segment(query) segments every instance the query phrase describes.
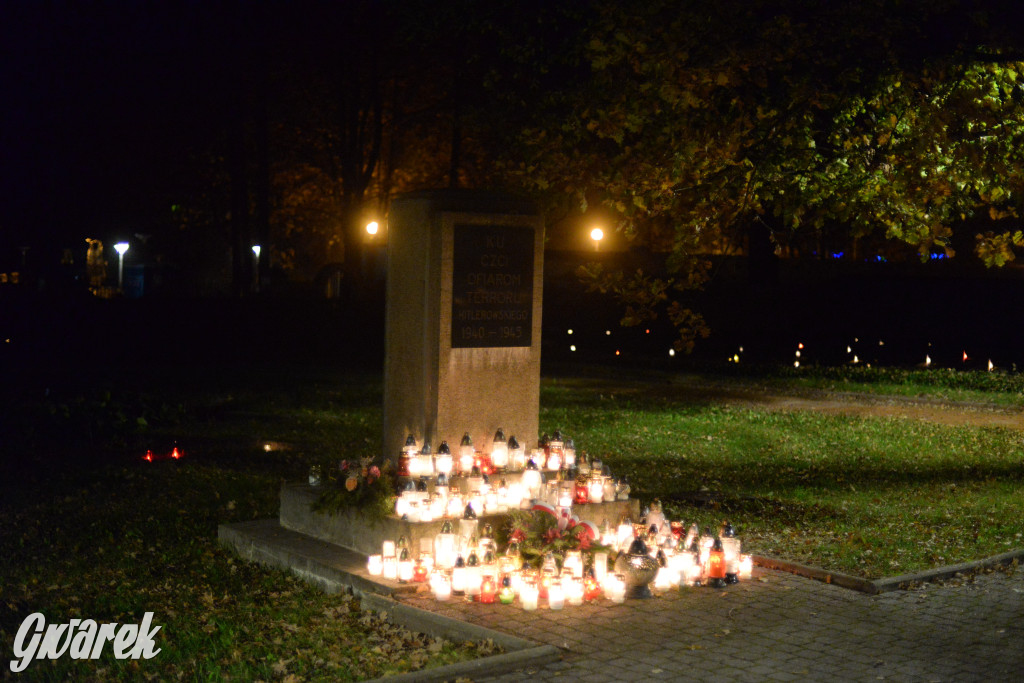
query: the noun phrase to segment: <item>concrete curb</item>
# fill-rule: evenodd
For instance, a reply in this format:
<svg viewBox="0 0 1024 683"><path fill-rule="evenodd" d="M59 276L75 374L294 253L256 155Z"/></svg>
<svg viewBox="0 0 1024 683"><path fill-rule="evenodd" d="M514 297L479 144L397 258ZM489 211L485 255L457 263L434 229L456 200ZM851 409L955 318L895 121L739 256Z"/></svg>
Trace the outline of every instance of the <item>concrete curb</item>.
<svg viewBox="0 0 1024 683"><path fill-rule="evenodd" d="M276 519L218 525L218 538L221 543L232 548L243 558L276 567L289 570L328 593L349 589L360 598L362 608L385 613L395 623L413 631L457 641L491 640L505 648L506 653L440 667L385 677L389 681L438 681L500 673L542 664L561 658L561 651L554 646L544 645L397 602L390 595L416 590L412 586L365 577L365 556L329 543L282 527Z"/></svg>
<svg viewBox="0 0 1024 683"><path fill-rule="evenodd" d="M753 563L757 566L786 572L869 594L875 594L879 592L872 581L859 577L825 570L819 568L763 556L752 555Z"/></svg>
<svg viewBox="0 0 1024 683"><path fill-rule="evenodd" d="M975 561L942 567L922 572L873 580L825 570L819 568L763 556L751 556L756 566L782 571L809 578L872 595L888 592L904 588L910 584L936 581L951 578L958 574L963 574L1024 560L1024 549L1018 549L1009 552Z"/></svg>
<svg viewBox="0 0 1024 683"><path fill-rule="evenodd" d="M1017 549L1005 553L980 560L943 567L924 572L880 579L873 582L879 592L886 592L902 588L909 584L940 580L954 577L958 574L965 574L988 568L1012 564L1016 561L1024 560L1024 549Z"/></svg>

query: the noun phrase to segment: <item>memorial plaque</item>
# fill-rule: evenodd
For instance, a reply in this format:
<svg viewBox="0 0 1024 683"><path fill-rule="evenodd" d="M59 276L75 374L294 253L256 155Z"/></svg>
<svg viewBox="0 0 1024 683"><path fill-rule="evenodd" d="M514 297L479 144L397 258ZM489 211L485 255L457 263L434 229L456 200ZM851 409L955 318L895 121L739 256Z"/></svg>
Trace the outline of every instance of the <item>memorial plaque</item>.
<svg viewBox="0 0 1024 683"><path fill-rule="evenodd" d="M514 347L529 347L532 343L533 281L534 259L534 229L521 226L496 226L454 225L451 337L451 348Z"/></svg>

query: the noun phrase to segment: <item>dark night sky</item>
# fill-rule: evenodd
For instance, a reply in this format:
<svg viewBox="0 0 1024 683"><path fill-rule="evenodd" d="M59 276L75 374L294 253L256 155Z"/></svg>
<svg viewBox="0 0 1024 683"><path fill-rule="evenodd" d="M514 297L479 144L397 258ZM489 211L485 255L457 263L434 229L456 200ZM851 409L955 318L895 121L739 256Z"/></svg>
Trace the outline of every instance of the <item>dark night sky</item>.
<svg viewBox="0 0 1024 683"><path fill-rule="evenodd" d="M171 199L157 194L170 170L181 160L189 142L206 132L224 94L224 64L238 45L234 12L208 9L203 3L154 3L0 2L0 140L0 227L3 246L37 245L54 236L60 240L77 239L92 230L98 238L116 237L110 231L133 232L133 224L160 202Z"/></svg>

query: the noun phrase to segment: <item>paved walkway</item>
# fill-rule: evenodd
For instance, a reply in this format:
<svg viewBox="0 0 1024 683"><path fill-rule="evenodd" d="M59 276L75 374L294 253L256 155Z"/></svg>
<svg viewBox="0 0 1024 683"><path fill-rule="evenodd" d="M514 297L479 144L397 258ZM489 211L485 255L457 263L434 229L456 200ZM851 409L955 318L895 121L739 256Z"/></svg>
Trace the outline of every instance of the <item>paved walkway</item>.
<svg viewBox="0 0 1024 683"><path fill-rule="evenodd" d="M561 610L526 612L513 606L472 604L457 600L441 603L421 594L395 597L415 606L563 649L563 659L536 669L514 671L480 681L623 681L646 680L791 681L1019 681L1024 679L1024 568L1010 574L999 571L956 584L927 584L916 590L897 591L871 596L782 572L756 569L754 579L720 591L708 588L688 589L616 605L606 600Z"/></svg>

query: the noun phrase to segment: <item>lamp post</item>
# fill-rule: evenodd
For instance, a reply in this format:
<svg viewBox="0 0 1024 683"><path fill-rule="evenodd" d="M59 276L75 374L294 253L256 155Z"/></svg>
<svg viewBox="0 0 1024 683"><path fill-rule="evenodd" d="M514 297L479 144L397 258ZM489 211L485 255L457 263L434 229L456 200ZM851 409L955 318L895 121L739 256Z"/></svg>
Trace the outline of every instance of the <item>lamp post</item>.
<svg viewBox="0 0 1024 683"><path fill-rule="evenodd" d="M124 255L128 250L130 246L128 242L119 242L114 245L115 252L116 251L119 257L118 276L118 289L121 290L123 281L123 269Z"/></svg>
<svg viewBox="0 0 1024 683"><path fill-rule="evenodd" d="M261 245L257 244L252 246L252 251L254 255L254 283L253 287L255 292L259 292L259 262L261 251Z"/></svg>
<svg viewBox="0 0 1024 683"><path fill-rule="evenodd" d="M596 227L591 230L590 235L591 239L594 241L595 247L595 251L599 251L599 247L600 243L604 236L603 229Z"/></svg>

